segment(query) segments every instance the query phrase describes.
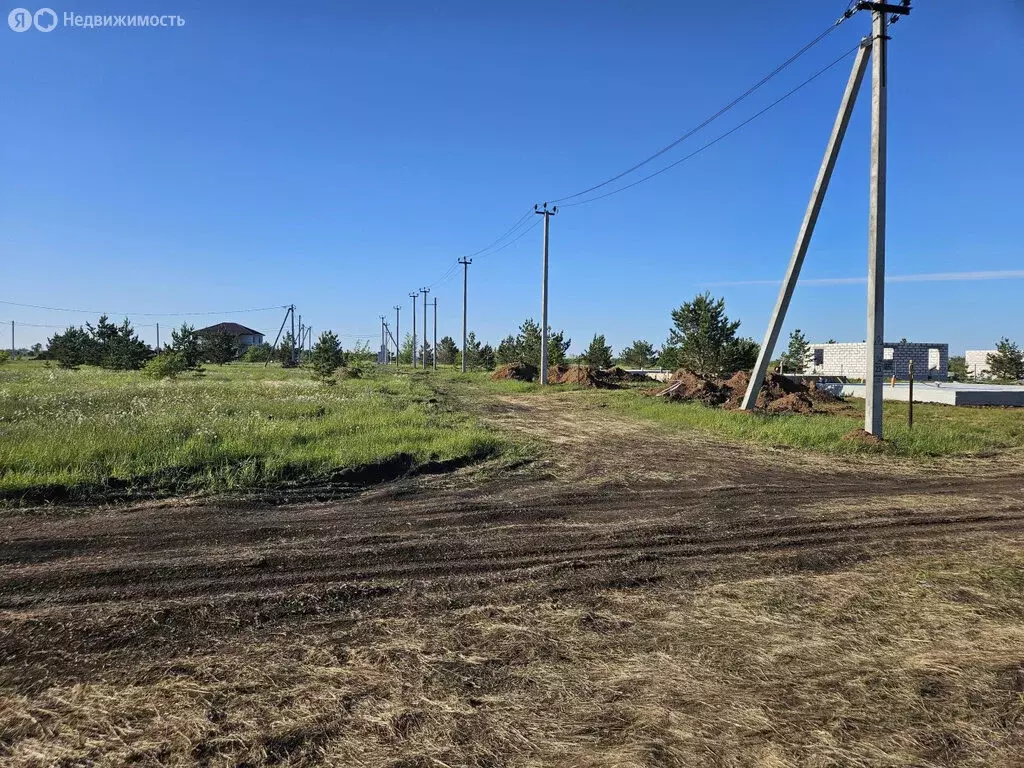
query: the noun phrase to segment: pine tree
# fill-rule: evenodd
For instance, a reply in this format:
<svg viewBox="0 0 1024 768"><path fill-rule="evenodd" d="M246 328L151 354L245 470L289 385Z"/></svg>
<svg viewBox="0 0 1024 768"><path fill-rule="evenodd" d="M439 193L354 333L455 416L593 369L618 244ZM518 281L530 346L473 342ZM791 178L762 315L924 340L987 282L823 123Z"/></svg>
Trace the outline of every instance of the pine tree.
<svg viewBox="0 0 1024 768"><path fill-rule="evenodd" d="M180 358L185 370L199 370L201 359L200 343L194 328L184 322L180 328L172 331L172 349Z"/></svg>
<svg viewBox="0 0 1024 768"><path fill-rule="evenodd" d="M781 358L781 362L783 366L783 370L793 373L804 373L806 362L810 347L805 336L800 329L794 329L790 334L788 346L786 353Z"/></svg>
<svg viewBox="0 0 1024 768"><path fill-rule="evenodd" d="M453 365L460 360L460 351L454 339L449 336L444 336L438 344L437 353L437 360L439 365Z"/></svg>
<svg viewBox="0 0 1024 768"><path fill-rule="evenodd" d="M595 366L601 368L609 368L612 364L612 350L611 346L607 344L605 336L601 334L595 334L586 352L581 356L581 360L591 366Z"/></svg>
<svg viewBox="0 0 1024 768"><path fill-rule="evenodd" d="M1004 336L997 345L996 352L987 356L987 365L991 376L998 379L1017 381L1024 379L1024 353L1018 345Z"/></svg>
<svg viewBox="0 0 1024 768"><path fill-rule="evenodd" d="M333 375L344 363L344 357L338 336L333 331L324 331L320 335L318 340L311 351L310 362L315 376L325 383L333 383Z"/></svg>
<svg viewBox="0 0 1024 768"><path fill-rule="evenodd" d="M214 333L201 337L200 344L203 358L207 361L214 364L226 364L238 357L239 351L237 339L228 333Z"/></svg>
<svg viewBox="0 0 1024 768"><path fill-rule="evenodd" d="M80 327L69 327L64 333L56 334L48 339L47 350L47 358L57 361L59 368L74 369L88 362L92 355L90 348L94 342L88 333Z"/></svg>
<svg viewBox="0 0 1024 768"><path fill-rule="evenodd" d="M656 361L656 352L652 344L645 340L634 340L631 345L625 348L621 354L621 362L625 365L632 367L645 368L653 365Z"/></svg>
<svg viewBox="0 0 1024 768"><path fill-rule="evenodd" d="M663 361L669 361L675 366L685 367L706 378L713 378L721 375L748 352L747 344L737 345L736 332L740 325L740 321L730 321L725 312L724 299L715 299L708 293L704 293L685 303L671 313L674 326L669 332L669 336L662 354Z"/></svg>

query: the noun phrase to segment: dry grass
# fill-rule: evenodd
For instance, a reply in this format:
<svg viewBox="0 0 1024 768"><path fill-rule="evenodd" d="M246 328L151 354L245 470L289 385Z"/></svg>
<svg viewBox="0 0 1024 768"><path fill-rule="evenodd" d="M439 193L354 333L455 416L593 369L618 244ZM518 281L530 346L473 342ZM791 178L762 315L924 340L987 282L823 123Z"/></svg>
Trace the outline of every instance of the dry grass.
<svg viewBox="0 0 1024 768"><path fill-rule="evenodd" d="M157 659L101 654L73 676L54 673L15 693L7 684L0 691L0 763L15 768L46 765L385 766L392 768L534 766L645 768L657 766L1019 766L1024 749L1024 562L1018 541L961 546L957 552L912 559L882 559L842 573L794 575L709 585L695 590L667 588L602 592L583 602L527 600L509 588L473 598L407 586L384 600L357 607L315 609L323 594L294 595L304 607L302 621L272 621L225 632L233 616L187 612L198 637L192 650ZM4 621L3 632L16 632L32 615ZM138 620L161 621L157 610L140 605Z"/></svg>

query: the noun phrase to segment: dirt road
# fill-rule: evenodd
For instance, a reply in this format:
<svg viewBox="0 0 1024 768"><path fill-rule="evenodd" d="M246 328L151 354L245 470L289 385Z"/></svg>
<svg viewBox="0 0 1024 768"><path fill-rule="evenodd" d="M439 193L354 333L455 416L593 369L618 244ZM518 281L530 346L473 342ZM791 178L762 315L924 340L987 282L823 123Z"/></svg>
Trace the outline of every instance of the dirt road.
<svg viewBox="0 0 1024 768"><path fill-rule="evenodd" d="M644 736L602 720L584 727L565 708L586 689L585 678L556 683L514 671L556 668L560 655L596 654L598 646L559 647L559 632L574 638L586 621L597 622L600 637L626 631L640 644L663 635L666 620L679 621L693 595L758 578L843 576L886 556L913 557L1019 540L1024 530L1024 474L1009 465L898 467L739 447L686 436L653 435L634 422L590 406L585 397L544 398L505 396L488 408L488 419L551 445L546 460L523 470L400 481L340 502L269 506L175 502L101 510L64 510L0 518L0 763L19 766L135 764L286 765L696 765L690 737ZM728 739L750 739L747 723L724 728L706 764L747 764L726 746ZM800 751L780 748L775 765L799 764ZM609 601L631 601L626 619L609 609ZM926 744L906 753L928 765ZM653 686L631 678L621 694ZM590 715L613 719L607 706Z"/></svg>

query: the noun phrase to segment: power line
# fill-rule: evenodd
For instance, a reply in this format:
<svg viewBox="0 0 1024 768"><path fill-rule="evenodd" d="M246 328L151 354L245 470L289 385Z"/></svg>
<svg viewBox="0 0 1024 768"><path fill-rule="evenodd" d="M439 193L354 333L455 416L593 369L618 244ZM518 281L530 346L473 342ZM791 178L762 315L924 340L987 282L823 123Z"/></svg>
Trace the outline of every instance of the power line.
<svg viewBox="0 0 1024 768"><path fill-rule="evenodd" d="M849 9L830 26L756 83L726 105L703 121L656 152L625 170L604 181L573 194L548 201L555 204L576 198L604 187L622 178L664 154L701 130L731 110L783 71L826 37L856 11Z"/></svg>
<svg viewBox="0 0 1024 768"><path fill-rule="evenodd" d="M524 223L528 220L533 209L530 208L507 230L500 236L486 246L472 253L467 254L459 258L472 258L486 253L521 228ZM457 271L460 262L455 261L439 278L432 283L428 284L429 289L448 281ZM501 250L515 240L495 249L494 252Z"/></svg>
<svg viewBox="0 0 1024 768"><path fill-rule="evenodd" d="M268 311L276 311L287 307L283 305L267 307L218 311L188 312L159 313L147 312L116 312L54 307L0 300L0 304L20 307L63 312L83 313L85 314L162 317L172 317L246 313Z"/></svg>
<svg viewBox="0 0 1024 768"><path fill-rule="evenodd" d="M768 112L847 58L861 47L859 43L791 90L761 110L740 123L728 131L720 135L689 154L658 170L631 183L605 193L571 203L566 203L561 207L571 207L581 205L599 200L629 189L654 178L701 153L734 133Z"/></svg>

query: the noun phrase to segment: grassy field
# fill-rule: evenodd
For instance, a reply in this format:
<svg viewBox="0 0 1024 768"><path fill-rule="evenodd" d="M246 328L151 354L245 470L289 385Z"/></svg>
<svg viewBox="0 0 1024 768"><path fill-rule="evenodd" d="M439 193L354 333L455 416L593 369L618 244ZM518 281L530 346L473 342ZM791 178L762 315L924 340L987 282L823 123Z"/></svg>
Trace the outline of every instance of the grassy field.
<svg viewBox="0 0 1024 768"><path fill-rule="evenodd" d="M453 413L421 375L392 375L346 380L329 387L313 381L307 371L252 365L208 366L204 376L189 375L172 380L152 380L140 374L85 368L71 372L29 361L0 367L0 497L58 498L102 494L115 490L222 491L257 489L294 482L344 481L343 470L364 469L368 479L432 462L458 462L494 454L500 439L466 414Z"/></svg>
<svg viewBox="0 0 1024 768"><path fill-rule="evenodd" d="M641 395L636 386L616 391L585 389L575 386L555 385L544 388L537 384L517 381L492 381L483 373L453 376L452 381L465 390L480 394L535 394L539 396L556 396L560 393L578 392L590 402L671 430L695 430L719 437L780 447L800 448L838 454L874 453L906 457L983 456L1024 447L1024 408L972 408L920 403L914 405L915 428L907 429L907 404L884 402L885 444L878 446L842 439L844 435L863 426L863 400L853 398L837 413L764 415L707 407L697 403L678 403Z"/></svg>

